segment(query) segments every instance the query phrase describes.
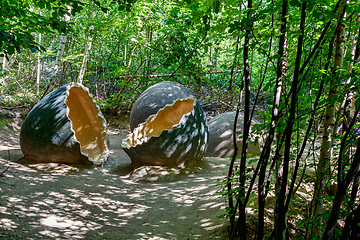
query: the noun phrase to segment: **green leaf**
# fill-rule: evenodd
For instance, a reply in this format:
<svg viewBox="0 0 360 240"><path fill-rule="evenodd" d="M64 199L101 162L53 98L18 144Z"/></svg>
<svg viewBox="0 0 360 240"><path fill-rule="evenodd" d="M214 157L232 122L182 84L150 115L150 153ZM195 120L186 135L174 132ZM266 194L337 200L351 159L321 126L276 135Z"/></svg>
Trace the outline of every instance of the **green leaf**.
<svg viewBox="0 0 360 240"><path fill-rule="evenodd" d="M13 54L15 49L14 50L14 46L9 46L7 50L9 52L6 52L10 55L12 55Z"/></svg>
<svg viewBox="0 0 360 240"><path fill-rule="evenodd" d="M58 11L57 13L56 11L52 13L52 17L55 18L59 17L58 16Z"/></svg>
<svg viewBox="0 0 360 240"><path fill-rule="evenodd" d="M330 214L323 214L323 219L324 217L325 221L329 221L328 220L330 216Z"/></svg>
<svg viewBox="0 0 360 240"><path fill-rule="evenodd" d="M44 9L45 7L45 3L42 1L41 1L37 4L40 9Z"/></svg>
<svg viewBox="0 0 360 240"><path fill-rule="evenodd" d="M226 212L230 213L231 212L233 208L227 207L225 209Z"/></svg>
<svg viewBox="0 0 360 240"><path fill-rule="evenodd" d="M280 58L281 55L280 54L276 54L274 55L270 58L276 59Z"/></svg>
<svg viewBox="0 0 360 240"><path fill-rule="evenodd" d="M355 102L355 106L358 107L360 104L360 98L357 98Z"/></svg>
<svg viewBox="0 0 360 240"><path fill-rule="evenodd" d="M291 6L300 7L301 6L301 2L298 0L291 0L290 3Z"/></svg>
<svg viewBox="0 0 360 240"><path fill-rule="evenodd" d="M220 1L218 0L213 3L214 12L217 14L219 13L220 9Z"/></svg>

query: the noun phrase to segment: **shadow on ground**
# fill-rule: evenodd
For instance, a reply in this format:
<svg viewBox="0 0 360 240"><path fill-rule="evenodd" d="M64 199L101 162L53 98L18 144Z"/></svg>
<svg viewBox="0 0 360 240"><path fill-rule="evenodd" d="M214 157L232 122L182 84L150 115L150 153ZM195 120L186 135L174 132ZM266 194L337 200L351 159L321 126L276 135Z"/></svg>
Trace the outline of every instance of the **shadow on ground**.
<svg viewBox="0 0 360 240"><path fill-rule="evenodd" d="M224 178L229 160L217 158L206 158L207 164L179 171L169 168L143 168L141 174L136 173L137 179L131 172L130 160L121 149L119 144L112 145L116 139L122 138L124 133L113 131L110 137L110 148L111 154L108 162L102 167L83 168L79 167L53 163L45 164L36 164L26 163L22 160L14 164L22 155L18 142L14 141L2 141L0 153L0 173L10 166L0 177L0 239L19 239L225 239L227 235L227 220L218 217L224 213L225 201L217 191L222 190L216 179ZM154 174L167 177L153 178ZM11 139L17 138L16 133Z"/></svg>

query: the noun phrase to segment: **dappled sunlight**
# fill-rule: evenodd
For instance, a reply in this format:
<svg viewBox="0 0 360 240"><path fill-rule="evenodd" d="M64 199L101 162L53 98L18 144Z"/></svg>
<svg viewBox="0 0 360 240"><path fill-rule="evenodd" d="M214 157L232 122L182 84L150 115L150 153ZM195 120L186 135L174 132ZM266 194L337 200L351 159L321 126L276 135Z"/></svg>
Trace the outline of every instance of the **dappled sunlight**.
<svg viewBox="0 0 360 240"><path fill-rule="evenodd" d="M79 168L62 164L18 164L8 169L0 180L1 191L0 208L0 231L17 228L23 228L21 237L73 239L142 239L146 238L154 239L223 239L227 234L227 220L217 218L224 213L225 203L224 199L216 192L221 190L216 179L223 176L228 166L220 159L210 159L205 163L191 167L173 168L157 167L151 170L153 175L168 176L154 181L135 181L131 179L131 175L121 176L113 173L105 168ZM7 184L1 180L10 178L17 179L13 184ZM18 165L32 173L21 171ZM20 193L13 189L21 189ZM0 159L3 163L8 161Z"/></svg>
<svg viewBox="0 0 360 240"><path fill-rule="evenodd" d="M40 163L38 164L29 164L29 167L39 170L47 172L52 174L53 175L61 175L71 173L80 171L78 170L80 169L69 165L56 163Z"/></svg>
<svg viewBox="0 0 360 240"><path fill-rule="evenodd" d="M130 159L120 146L121 138L126 136L127 130L122 131L112 131L110 135L110 148L111 154L107 162L101 167L62 164L58 163L31 163L20 159L23 155L19 147L14 144L14 149L0 151L0 172L6 170L0 178L0 236L14 236L10 233L15 233L23 238L44 239L187 239L224 239L227 235L228 220L220 217L224 212L226 202L219 192L221 188L217 180L225 178L228 169L229 159L213 158L207 158L203 161L193 162L176 167L157 166L153 167L147 166L133 170Z"/></svg>
<svg viewBox="0 0 360 240"><path fill-rule="evenodd" d="M20 148L19 137L19 133L21 126L23 120L20 118L2 118L3 122L0 123L0 130L1 128L0 135L0 151L2 151L10 149L18 149Z"/></svg>
<svg viewBox="0 0 360 240"><path fill-rule="evenodd" d="M213 157L230 158L234 153L233 133L234 123L236 112L226 112L216 116L209 121L209 132L210 134L208 147L205 153L205 157ZM263 144L263 139L259 136L251 132L251 128L250 130L248 150L248 154L254 154L256 155L260 153L261 147ZM242 147L242 138L243 120L244 116L240 113L238 117L236 130L238 134L236 138L238 148L237 156L239 157L241 155ZM258 124L258 121L252 120L251 124L253 125Z"/></svg>
<svg viewBox="0 0 360 240"><path fill-rule="evenodd" d="M9 219L4 218L0 218L0 228L3 228L9 230L15 228L16 228L20 225L18 224L13 221Z"/></svg>

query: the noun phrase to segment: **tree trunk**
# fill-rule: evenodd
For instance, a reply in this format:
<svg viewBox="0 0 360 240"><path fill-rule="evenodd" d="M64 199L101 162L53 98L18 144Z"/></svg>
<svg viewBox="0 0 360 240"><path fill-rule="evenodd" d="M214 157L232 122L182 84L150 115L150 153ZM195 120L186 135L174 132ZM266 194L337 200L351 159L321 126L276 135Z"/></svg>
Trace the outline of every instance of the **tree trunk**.
<svg viewBox="0 0 360 240"><path fill-rule="evenodd" d="M147 64L146 75L149 76L151 72L152 62L152 51L149 51L149 55L147 60ZM152 43L153 31L153 29L151 26L148 34L149 47ZM145 87L147 87L149 80L149 78L147 78L145 83Z"/></svg>
<svg viewBox="0 0 360 240"><path fill-rule="evenodd" d="M337 221L340 210L341 204L346 193L346 191L349 185L354 178L356 173L359 172L360 164L360 139L358 139L357 145L357 149L355 153L353 161L348 171L347 172L346 177L338 182L338 186L336 194L334 199L332 208L331 213L329 217L328 223L325 230L324 235L322 239L325 240L330 240L334 231ZM340 151L344 150L345 143L342 143L342 148ZM342 160L341 157L341 153L338 160L341 164ZM342 171L342 169L338 169L338 171ZM343 141L346 141L346 138L344 138ZM359 107L357 111L358 113L359 111ZM355 123L354 119L352 122Z"/></svg>
<svg viewBox="0 0 360 240"><path fill-rule="evenodd" d="M325 111L324 130L322 140L322 144L316 175L312 212L313 219L317 224L312 230L312 236L317 236L321 239L321 232L325 185L327 181L327 177L329 172L333 139L333 132L335 121L335 104L330 102L337 96L339 89L338 84L336 84L339 73L337 71L343 66L343 48L344 40L345 26L342 22L345 8L343 5L344 1L340 5L337 31L336 35L335 52L332 74L332 78L328 95L328 104Z"/></svg>
<svg viewBox="0 0 360 240"><path fill-rule="evenodd" d="M39 50L38 54L37 65L37 69L36 86L36 94L39 95L39 88L41 77L41 55ZM39 33L39 47L40 49L41 41L41 33Z"/></svg>
<svg viewBox="0 0 360 240"><path fill-rule="evenodd" d="M354 64L355 63L359 61L359 51L360 47L359 45L360 41L358 40L359 34L360 29L354 34L353 41L351 51L351 60L349 64L349 71L353 72L353 68ZM352 106L352 104L354 100L354 94L351 88L354 86L351 86L349 90L346 93L344 101L345 101L345 114L344 112L347 121L350 121L350 118L354 116L352 116L354 106ZM356 20L357 26L359 26L360 22L360 13L358 13ZM351 82L351 77L347 79L346 83L348 86Z"/></svg>
<svg viewBox="0 0 360 240"><path fill-rule="evenodd" d="M244 69L244 76L243 74L244 82L244 91L245 95L244 102L244 118L243 137L243 141L241 157L240 162L240 174L239 178L240 186L239 199L245 199L245 185L246 175L245 171L246 167L247 152L248 146L248 141L251 123L250 118L250 85L251 77L249 59L249 51L250 37L253 25L253 23L249 23L246 29L244 41L243 59ZM245 209L247 207L240 201L239 208L239 220L240 224L239 235L241 239L246 239L247 233ZM248 0L248 6L247 18L249 19L251 18L252 0Z"/></svg>
<svg viewBox="0 0 360 240"><path fill-rule="evenodd" d="M66 40L67 40L67 35L63 33L62 33L61 37L58 51L55 64L54 72L52 76L50 78L50 82L46 89L45 90L41 98L41 99L53 90L56 84L56 82L62 61L62 57L64 52Z"/></svg>
<svg viewBox="0 0 360 240"><path fill-rule="evenodd" d="M278 199L279 205L278 218L277 222L278 224L276 232L277 232L277 239L285 239L286 226L287 222L287 209L285 203L289 168L291 147L291 140L296 111L297 99L297 91L299 79L299 74L302 54L303 42L304 30L305 26L306 8L306 2L302 3L301 20L300 27L301 33L298 39L297 54L295 62L294 76L293 79L291 97L291 103L288 121L287 122L285 144L285 148L283 162L283 174L282 178L281 187ZM291 192L289 192L288 200L291 199Z"/></svg>
<svg viewBox="0 0 360 240"><path fill-rule="evenodd" d="M55 67L53 75L50 77L50 81L41 98L41 99L53 90L56 84L62 61L62 58L64 51L67 38L67 36L64 32L63 34L62 32L60 40L59 47L55 63ZM65 21L68 22L70 21L70 17L71 9L68 5L68 9L69 15L65 15Z"/></svg>
<svg viewBox="0 0 360 240"><path fill-rule="evenodd" d="M84 55L81 66L79 70L79 74L77 78L76 82L81 83L83 82L83 80L87 66L88 60L89 60L90 52L92 45L93 42L92 31L94 28L94 26L90 26L87 30L88 30L87 32L88 36L86 38L86 44L85 48ZM92 19L94 18L95 14L94 10L93 12L92 10L89 15L89 18Z"/></svg>
<svg viewBox="0 0 360 240"><path fill-rule="evenodd" d="M283 118L284 120L283 112L280 108L280 102L285 102L284 97L281 93L283 92L283 81L286 73L285 69L286 63L285 51L286 47L286 32L288 5L288 0L282 0L282 6L281 13L279 14L281 18L279 44L278 51L279 59L278 57L276 77L277 81L277 89L275 94L272 120L272 124L269 135L273 135L274 134L279 123L283 126ZM266 190L264 186L265 186L265 180L264 182L269 156L268 154L267 156L262 164L259 176L259 227L263 228L264 222L265 194ZM282 154L284 150L280 143L284 133L279 129L276 135L278 144L276 146L281 148L278 151L276 162L276 179L277 185L281 185L280 184L282 177L282 168L281 164ZM278 207L278 201L276 201L275 212L275 221L274 232L275 234L278 225L277 221ZM259 239L262 239L263 233L259 232ZM276 191L276 195L278 195L279 191ZM271 143L269 147L270 149Z"/></svg>
<svg viewBox="0 0 360 240"><path fill-rule="evenodd" d="M92 45L92 37L90 36L88 36L83 59L79 72L78 78L77 78L76 82L81 83L82 83L85 73L87 67L88 59L89 61L90 52Z"/></svg>
<svg viewBox="0 0 360 240"><path fill-rule="evenodd" d="M2 60L0 57L2 64L2 70L0 74L1 74L0 77L0 92L2 95L4 87L6 87L6 85L5 78L2 76L1 76L6 68L6 57L4 53L4 57L3 55Z"/></svg>

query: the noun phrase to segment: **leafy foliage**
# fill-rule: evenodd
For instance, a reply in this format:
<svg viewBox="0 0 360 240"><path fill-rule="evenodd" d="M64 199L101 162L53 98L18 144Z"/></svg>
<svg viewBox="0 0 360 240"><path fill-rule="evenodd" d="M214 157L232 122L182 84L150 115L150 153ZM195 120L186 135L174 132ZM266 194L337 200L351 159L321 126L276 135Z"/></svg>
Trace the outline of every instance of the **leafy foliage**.
<svg viewBox="0 0 360 240"><path fill-rule="evenodd" d="M211 116L224 111L245 110L243 74L248 62L251 79L249 101L249 113L260 122L252 128L252 132L264 137L269 137L269 129L274 128L274 139L269 146L268 157L248 159L245 173L240 173L240 165L236 160L231 174L220 181L224 198L238 201L238 206L228 206L224 215L228 216L240 213L239 204L244 203L251 214L246 213L247 218L254 219L254 226L260 222L258 218L269 219L275 224L264 223L264 239L279 231L277 219L280 184L284 179L286 188L284 200L286 207L286 233L301 239L309 238L319 228L317 239L323 237L327 224L333 220L332 207L339 203L338 216L351 222L359 200L357 182L359 177L350 171L357 161L356 154L360 126L356 121L351 125L352 119L358 120L358 116L353 114L360 108L360 99L355 97L346 102L350 92L356 97L360 91L359 32L359 21L360 3L354 0L348 1L344 10L347 16L340 21L346 25L342 66L334 68L335 37L337 36L341 1L252 1L253 7L247 8L247 2L234 0L196 1L100 0L22 1L0 0L0 44L3 67L0 77L0 90L4 95L22 99L19 104L38 98L35 94L36 65L41 64L41 75L40 90L47 86L54 67L60 40L60 32L68 35L58 83L60 85L77 79L87 43L92 39L92 46L86 70L84 84L88 86L103 109L115 115L129 111L135 99L150 85L165 80L177 81L191 89ZM329 167L325 173L326 182L323 197L322 224L310 213L314 202L314 186L321 177L316 175L316 170L322 165L319 161L324 129L324 111L329 106L335 106L334 130L329 136L332 140ZM269 213L260 217L259 184L264 186L264 204ZM346 175L352 178L341 199L335 198L338 184L346 184ZM280 175L284 169L284 147L288 143L288 179ZM345 228L336 223L332 237L346 236ZM248 57L244 60L246 32L249 38ZM264 182L260 184L257 163L264 171ZM286 17L280 17L284 3L288 3ZM244 187L240 184L240 177L245 177L246 183ZM241 233L235 225L233 237ZM255 230L247 225L248 232L253 235ZM245 197L239 195L244 190L250 193ZM278 108L274 110L275 99L279 99ZM304 21L304 34L300 28L300 22ZM334 87L339 91L329 98ZM283 46L279 45L281 36L285 40ZM276 90L281 80L281 88L277 94ZM293 191L288 193L290 184L293 184ZM43 38L39 47L39 32ZM304 41L298 47L300 36ZM279 62L284 62L283 66L279 70ZM295 75L299 82L294 84ZM288 24L282 30L285 20ZM230 182L232 188L226 189ZM295 102L292 93L296 93ZM304 19L302 9L306 12Z"/></svg>

